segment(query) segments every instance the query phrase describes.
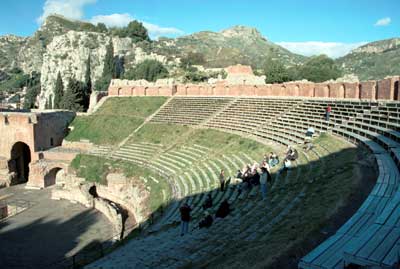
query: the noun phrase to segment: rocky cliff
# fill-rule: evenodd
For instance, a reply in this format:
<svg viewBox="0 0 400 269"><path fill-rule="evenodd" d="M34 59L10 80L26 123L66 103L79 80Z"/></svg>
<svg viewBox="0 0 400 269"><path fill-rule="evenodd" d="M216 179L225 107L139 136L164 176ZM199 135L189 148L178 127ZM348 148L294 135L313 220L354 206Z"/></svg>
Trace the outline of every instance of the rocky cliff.
<svg viewBox="0 0 400 269"><path fill-rule="evenodd" d="M392 39L382 40L369 43L355 49L345 56L338 59L336 61L343 69L347 73L352 73L358 76L362 80L368 80L381 79L387 76L400 75L400 38L394 38Z"/></svg>

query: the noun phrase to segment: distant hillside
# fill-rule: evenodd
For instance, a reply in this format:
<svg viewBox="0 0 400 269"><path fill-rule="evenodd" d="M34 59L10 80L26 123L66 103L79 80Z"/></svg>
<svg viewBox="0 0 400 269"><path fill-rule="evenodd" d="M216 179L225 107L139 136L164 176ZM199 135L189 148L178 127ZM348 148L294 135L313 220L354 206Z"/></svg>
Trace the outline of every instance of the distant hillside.
<svg viewBox="0 0 400 269"><path fill-rule="evenodd" d="M400 74L400 38L393 38L369 43L353 50L348 54L336 60L337 64L343 68L346 73L353 73L358 76L360 80L381 79L387 76Z"/></svg>
<svg viewBox="0 0 400 269"><path fill-rule="evenodd" d="M306 57L292 53L286 49L269 41L260 34L257 29L243 26L234 26L234 27L218 32L203 31L194 34L173 39L164 38L155 43L154 48L155 51L162 54L167 51L175 53L183 56L191 52L204 54L205 60L205 67L225 67L231 65L240 63L260 67L267 57L274 58L279 58L288 66L292 66L303 62Z"/></svg>

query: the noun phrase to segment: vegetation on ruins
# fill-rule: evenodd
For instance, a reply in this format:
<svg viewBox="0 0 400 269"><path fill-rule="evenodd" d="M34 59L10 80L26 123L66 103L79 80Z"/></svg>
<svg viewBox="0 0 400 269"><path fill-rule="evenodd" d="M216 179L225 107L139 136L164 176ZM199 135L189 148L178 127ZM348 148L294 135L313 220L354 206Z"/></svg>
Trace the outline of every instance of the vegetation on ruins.
<svg viewBox="0 0 400 269"><path fill-rule="evenodd" d="M135 97L130 97L128 98L116 98L108 99L97 112L89 116L77 116L71 124L73 129L66 138L66 140L73 141L78 141L82 139L87 139L96 144L107 144L114 145L119 143L125 138L136 128L143 123L145 118L153 113L165 102L166 98L164 97L156 97L152 98L146 97L139 98Z"/></svg>
<svg viewBox="0 0 400 269"><path fill-rule="evenodd" d="M126 79L135 80L143 79L154 82L158 79L165 78L168 76L168 71L160 61L147 59L137 65L133 68L128 70L124 75L125 80Z"/></svg>
<svg viewBox="0 0 400 269"><path fill-rule="evenodd" d="M156 211L161 206L165 206L165 201L163 199L163 190L167 198L171 196L171 190L165 178L160 177L152 171L136 164L127 161L117 160L111 160L106 158L88 155L78 155L71 163L71 167L76 171L78 176L82 177L91 182L97 182L102 184L106 184L106 177L108 173L117 171L121 172L126 176L130 178L132 177L137 179L148 178L151 176L158 179L158 184L152 180L147 180L143 182L150 191L149 208L152 212Z"/></svg>

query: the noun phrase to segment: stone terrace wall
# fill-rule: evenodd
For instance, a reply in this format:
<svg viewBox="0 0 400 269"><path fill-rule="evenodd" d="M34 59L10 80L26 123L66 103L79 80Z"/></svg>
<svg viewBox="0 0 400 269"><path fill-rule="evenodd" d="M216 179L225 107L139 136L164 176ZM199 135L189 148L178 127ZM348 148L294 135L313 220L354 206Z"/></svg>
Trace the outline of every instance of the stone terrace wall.
<svg viewBox="0 0 400 269"><path fill-rule="evenodd" d="M111 83L108 91L110 96L171 96L175 95L180 96L258 96L305 97L334 98L382 100L400 100L399 85L400 76L386 78L379 81L372 81L349 83L314 83L294 82L279 84L249 85L233 85L224 83L206 84L179 84L136 86L132 84L128 85L122 85L119 83Z"/></svg>

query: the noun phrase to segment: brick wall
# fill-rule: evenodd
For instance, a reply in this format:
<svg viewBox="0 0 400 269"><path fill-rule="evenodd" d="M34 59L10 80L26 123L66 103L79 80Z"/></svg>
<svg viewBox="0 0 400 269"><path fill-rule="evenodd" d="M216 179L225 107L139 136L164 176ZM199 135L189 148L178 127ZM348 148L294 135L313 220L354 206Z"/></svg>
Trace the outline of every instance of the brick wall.
<svg viewBox="0 0 400 269"><path fill-rule="evenodd" d="M171 96L175 95L180 96L259 96L304 97L332 98L339 99L343 98L360 99L400 100L399 85L400 76L387 78L379 81L371 81L351 83L315 83L307 82L275 84L253 85L230 85L221 83L211 84L183 84L168 86L114 86L112 83L109 90L109 96Z"/></svg>

